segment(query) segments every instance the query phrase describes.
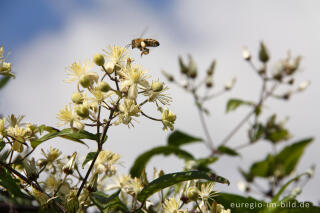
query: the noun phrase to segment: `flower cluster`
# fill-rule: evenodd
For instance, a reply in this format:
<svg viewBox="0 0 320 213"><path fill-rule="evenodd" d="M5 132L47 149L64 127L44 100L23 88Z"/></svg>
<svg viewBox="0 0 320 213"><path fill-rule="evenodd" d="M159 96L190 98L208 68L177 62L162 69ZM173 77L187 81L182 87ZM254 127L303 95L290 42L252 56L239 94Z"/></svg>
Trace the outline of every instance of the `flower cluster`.
<svg viewBox="0 0 320 213"><path fill-rule="evenodd" d="M132 126L134 120L142 115L153 120L163 122L163 130L169 129L173 130L173 127L176 117L173 113L166 108L161 108L170 104L172 98L165 92L169 89L163 83L157 80L149 81L150 77L142 67L134 63L132 58L129 57L129 53L127 49L119 46L111 46L108 50L104 50L105 54L96 54L93 58L93 62L87 61L83 63L79 62L75 62L67 69L68 77L65 81L71 83L76 81L77 85L77 91L72 95L71 99L73 103L68 105L58 113L57 118L61 121L61 125L69 125L75 129L82 129L86 126L102 125L117 125L122 124ZM147 103L153 103L162 114L161 118L155 118L148 115L142 110L143 105ZM109 116L100 124L96 124L102 114L102 108L110 112ZM92 70L95 63L101 70L99 73Z"/></svg>
<svg viewBox="0 0 320 213"><path fill-rule="evenodd" d="M0 75L2 75L11 77L15 77L15 76L11 71L11 63L6 62L6 56L4 54L4 46L2 46L4 45L0 46Z"/></svg>

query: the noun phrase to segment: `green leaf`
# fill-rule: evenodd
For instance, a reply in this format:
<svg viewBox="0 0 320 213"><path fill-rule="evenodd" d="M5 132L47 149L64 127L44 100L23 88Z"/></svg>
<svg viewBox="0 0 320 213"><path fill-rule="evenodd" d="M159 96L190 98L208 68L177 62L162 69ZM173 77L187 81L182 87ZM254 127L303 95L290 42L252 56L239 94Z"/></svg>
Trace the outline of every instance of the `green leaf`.
<svg viewBox="0 0 320 213"><path fill-rule="evenodd" d="M221 145L221 146L218 147L218 151L221 153L232 156L238 156L239 154L233 149L226 146Z"/></svg>
<svg viewBox="0 0 320 213"><path fill-rule="evenodd" d="M190 171L188 172L181 172L163 175L149 183L149 184L145 186L138 196L138 200L142 202L155 193L163 189L185 181L197 179L203 179L220 183L227 184L229 185L231 183L225 178L212 173L200 171Z"/></svg>
<svg viewBox="0 0 320 213"><path fill-rule="evenodd" d="M249 174L252 176L264 177L268 177L273 175L274 174L274 170L275 166L274 164L275 160L273 155L269 154L266 158L265 160L259 161L255 163L251 166Z"/></svg>
<svg viewBox="0 0 320 213"><path fill-rule="evenodd" d="M276 171L279 178L284 177L290 174L296 167L298 162L304 151L304 150L309 143L313 141L312 137L307 139L303 140L287 146L279 153L276 156L269 154L265 160L259 161L253 164L250 169L250 175L255 176L264 177L268 177L272 176Z"/></svg>
<svg viewBox="0 0 320 213"><path fill-rule="evenodd" d="M272 202L276 202L279 201L280 197L287 187L292 183L299 179L303 176L306 175L308 176L310 174L306 173L303 173L295 177L290 180L285 184L284 184L275 196L273 197Z"/></svg>
<svg viewBox="0 0 320 213"><path fill-rule="evenodd" d="M313 138L308 138L303 140L302 140L295 143L291 145L286 146L276 157L276 163L279 165L277 169L279 169L283 175L289 175L295 169L298 162L303 153L306 146L310 144L313 140Z"/></svg>
<svg viewBox="0 0 320 213"><path fill-rule="evenodd" d="M4 168L0 168L0 185L3 187L9 192L10 196L26 197L25 196L22 192L21 192L19 187L15 181L12 177Z"/></svg>
<svg viewBox="0 0 320 213"><path fill-rule="evenodd" d="M106 212L110 211L111 210L121 210L124 212L128 212L128 210L126 206L121 202L118 196L119 196L120 190L118 190L118 191L109 196L105 194L102 192L94 192L90 193L90 197L92 201L101 211Z"/></svg>
<svg viewBox="0 0 320 213"><path fill-rule="evenodd" d="M10 78L10 76L4 76L6 77L2 77L0 80L0 89L1 89L9 82Z"/></svg>
<svg viewBox="0 0 320 213"><path fill-rule="evenodd" d="M231 99L227 102L226 111L227 113L235 110L240 106L243 105L254 106L254 103L253 102L245 101L238 99Z"/></svg>
<svg viewBox="0 0 320 213"><path fill-rule="evenodd" d="M223 205L225 209L230 209L232 213L256 213L261 212L261 211L265 204L265 202L257 200L251 197L244 197L239 195L226 193L219 193L219 195L215 197L216 202ZM261 208L258 207L261 206Z"/></svg>
<svg viewBox="0 0 320 213"><path fill-rule="evenodd" d="M177 130L176 130L170 134L168 138L168 145L179 146L192 143L204 141L200 138L198 138L187 134L181 131Z"/></svg>
<svg viewBox="0 0 320 213"><path fill-rule="evenodd" d="M86 157L82 164L82 168L84 168L84 167L89 161L93 160L94 156L95 158L96 152L89 152Z"/></svg>
<svg viewBox="0 0 320 213"><path fill-rule="evenodd" d="M183 150L178 147L172 146L159 146L161 147L156 147L138 156L130 170L130 172L131 176L136 177L140 177L141 174L143 170L152 157L156 156L157 155L168 155L173 154L180 158L184 159L185 160L189 160L194 159L192 155L189 153Z"/></svg>
<svg viewBox="0 0 320 213"><path fill-rule="evenodd" d="M67 128L60 131L60 130L50 127L49 127L46 129L49 133L38 139L30 142L33 148L37 147L37 146L46 141L56 137L60 137L73 141L80 143L87 146L88 147L81 139L97 140L96 139L96 135L91 133L84 130L74 130L70 128Z"/></svg>
<svg viewBox="0 0 320 213"><path fill-rule="evenodd" d="M218 159L218 157L210 157L206 158L203 158L195 160L195 161L197 165L196 164L196 169L200 171L210 171L210 170L207 166L217 161Z"/></svg>

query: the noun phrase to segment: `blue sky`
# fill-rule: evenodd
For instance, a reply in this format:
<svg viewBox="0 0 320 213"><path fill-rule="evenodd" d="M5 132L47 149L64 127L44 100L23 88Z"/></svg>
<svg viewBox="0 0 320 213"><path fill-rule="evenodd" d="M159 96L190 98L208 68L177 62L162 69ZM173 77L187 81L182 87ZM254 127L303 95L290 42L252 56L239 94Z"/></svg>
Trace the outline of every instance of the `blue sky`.
<svg viewBox="0 0 320 213"><path fill-rule="evenodd" d="M160 70L165 69L170 72L178 72L177 56L192 53L200 70L205 70L213 58L217 58L216 86L220 87L234 76L238 77L236 89L230 93L207 106L213 111L208 120L215 141L220 140L231 127L236 119L241 119L246 112L245 108L229 115L225 115L225 102L231 97L240 97L244 96L248 99L255 99L258 92L254 89L260 84L241 57L241 50L244 45L250 48L255 56L260 40L265 40L272 53L271 58L273 64L280 57L286 56L286 50L291 49L294 55L302 54L304 58L302 64L303 70L296 81L312 80L312 85L306 93L294 97L289 104L274 102L269 103L267 113L278 112L284 117L291 116L288 124L297 139L314 135L319 138L320 117L318 112L320 101L314 99L319 96L320 84L318 59L320 46L320 24L319 1L310 1L306 2L286 0L280 2L275 0L261 1L202 1L163 1L152 0L126 1L53 0L13 1L0 1L0 40L11 53L10 58L18 77L3 90L0 106L1 112L27 115L26 120L56 125L56 113L70 101L70 96L74 90L72 86L64 84L65 68L75 60L91 58L93 54L100 51L108 45L117 44L126 45L148 26L147 35L160 40L160 47L152 50L152 54L142 58L137 57L137 61L142 63L154 75L162 79ZM161 130L161 125L149 121L141 120L134 130L123 127L116 128L110 137L115 143L108 144L109 148L121 154L126 168L131 167L131 161L144 150L164 143L166 136ZM178 115L176 128L187 131L191 129L194 135L203 136L192 100L179 89L172 86L170 92L174 99L172 108ZM216 170L236 183L241 177L233 175L240 163L243 168L249 166L248 161L261 159L265 154L265 150L271 148L262 143L257 149L244 151L244 155L248 156L248 160L234 159L224 159L225 164L217 164ZM319 163L317 151L320 147L319 143L314 143L303 159L300 171L304 171L312 162ZM316 200L317 190L309 183L302 198ZM73 153L73 146L57 143L53 143L68 153ZM245 130L234 138L234 143L241 143L246 135ZM190 147L197 153L206 153L206 151L198 147ZM232 184L230 190L237 192L236 184ZM159 165L159 158L151 163ZM88 152L85 148L80 147L79 151ZM138 52L132 52L138 56ZM178 166L172 170L181 168ZM166 165L160 163L160 167Z"/></svg>

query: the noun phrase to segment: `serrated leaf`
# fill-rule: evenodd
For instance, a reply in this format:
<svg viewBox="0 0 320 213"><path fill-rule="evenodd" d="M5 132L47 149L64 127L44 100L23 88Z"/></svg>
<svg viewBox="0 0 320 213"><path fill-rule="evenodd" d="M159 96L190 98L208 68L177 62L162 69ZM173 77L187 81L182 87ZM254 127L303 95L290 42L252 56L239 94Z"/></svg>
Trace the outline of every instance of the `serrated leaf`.
<svg viewBox="0 0 320 213"><path fill-rule="evenodd" d="M221 145L221 146L218 147L218 151L221 153L232 156L237 156L239 155L236 151L229 147Z"/></svg>
<svg viewBox="0 0 320 213"><path fill-rule="evenodd" d="M113 209L122 210L121 212L127 212L128 210L126 206L121 202L118 196L119 196L120 190L118 190L118 191L109 196L105 194L102 192L94 192L90 193L90 197L92 201L101 211L106 212L107 212Z"/></svg>
<svg viewBox="0 0 320 213"><path fill-rule="evenodd" d="M168 145L177 146L179 146L192 143L198 142L202 142L203 140L200 138L199 138L189 135L188 134L178 130L176 130L170 134L168 138Z"/></svg>
<svg viewBox="0 0 320 213"><path fill-rule="evenodd" d="M96 152L89 152L86 157L82 164L82 168L84 168L84 167L89 161L93 160L94 156L95 158Z"/></svg>
<svg viewBox="0 0 320 213"><path fill-rule="evenodd" d="M239 195L226 193L219 193L219 195L215 197L215 201L218 203L223 205L225 209L230 209L232 213L257 213L261 211L261 208L253 208L249 205L261 206L261 207L265 206L266 203L262 201L257 200L251 197L244 197ZM247 206L244 205L247 204Z"/></svg>
<svg viewBox="0 0 320 213"><path fill-rule="evenodd" d="M178 147L172 146L159 146L161 147L156 147L138 156L130 170L130 172L131 176L136 177L140 177L141 174L143 170L152 157L156 156L157 155L168 155L173 154L180 158L184 159L185 160L189 160L194 159L193 156L189 153L183 150Z"/></svg>
<svg viewBox="0 0 320 213"><path fill-rule="evenodd" d="M226 184L230 185L230 182L225 178L212 173L200 171L190 171L188 172L181 172L163 175L149 183L149 184L145 186L138 196L138 200L142 202L155 193L161 190L179 183L182 182L190 180L199 179L204 179L210 181Z"/></svg>
<svg viewBox="0 0 320 213"><path fill-rule="evenodd" d="M9 81L10 80L10 76L4 76L6 77L2 77L0 80L0 89L2 89L5 85L6 87L6 85Z"/></svg>
<svg viewBox="0 0 320 213"><path fill-rule="evenodd" d="M56 137L60 137L73 141L80 143L87 146L88 147L81 139L97 140L96 139L96 135L84 130L74 130L70 128L67 128L60 131L60 130L51 127L47 127L45 131L49 131L49 133L36 140L32 141L31 144L33 148L37 147L37 146L46 141Z"/></svg>
<svg viewBox="0 0 320 213"><path fill-rule="evenodd" d="M227 103L226 107L226 111L227 113L235 110L240 106L242 105L253 106L254 106L254 103L253 102L245 101L238 99L230 99Z"/></svg>

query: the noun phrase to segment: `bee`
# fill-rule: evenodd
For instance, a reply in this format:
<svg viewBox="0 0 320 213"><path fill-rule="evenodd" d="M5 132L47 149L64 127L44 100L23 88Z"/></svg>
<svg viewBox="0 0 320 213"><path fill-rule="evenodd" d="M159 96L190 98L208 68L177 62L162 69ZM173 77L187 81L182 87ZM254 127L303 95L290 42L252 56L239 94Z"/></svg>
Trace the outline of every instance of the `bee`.
<svg viewBox="0 0 320 213"><path fill-rule="evenodd" d="M131 45L132 49L137 48L141 51L141 56L149 54L150 49L146 47L158 47L160 44L157 40L149 38L143 39L145 38L137 38L132 40Z"/></svg>

